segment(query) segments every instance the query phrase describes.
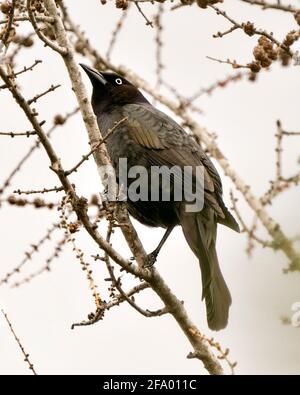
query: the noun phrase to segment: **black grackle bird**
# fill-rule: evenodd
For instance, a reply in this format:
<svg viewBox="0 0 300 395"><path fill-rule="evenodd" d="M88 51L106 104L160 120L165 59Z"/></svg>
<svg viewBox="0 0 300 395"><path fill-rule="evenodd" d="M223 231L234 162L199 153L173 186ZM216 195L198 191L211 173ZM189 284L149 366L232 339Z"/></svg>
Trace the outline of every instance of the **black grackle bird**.
<svg viewBox="0 0 300 395"><path fill-rule="evenodd" d="M204 180L204 208L198 212L187 212L185 208L186 202L173 200L167 201L133 201L128 195L127 202L128 210L131 215L143 224L154 227L162 227L166 229L165 235L155 250L149 256L150 262L154 262L160 249L175 226L181 225L185 237L190 247L199 260L202 276L203 297L206 301L207 319L209 327L214 330L222 329L227 326L229 308L231 304L231 296L220 270L215 247L217 231L217 222L225 225L236 231L240 231L237 223L226 207L222 199L222 186L220 178L213 164L197 142L190 136L171 118L151 105L138 89L123 77L113 73L99 72L87 66L82 64L84 70L90 79L93 86L92 104L101 131L104 137L117 121L126 118L107 139L107 148L118 177L119 171L118 166L119 158L127 158L128 167L139 165L144 167L149 173L152 166L166 166L170 168L175 165L182 167L187 166L202 167Z"/></svg>

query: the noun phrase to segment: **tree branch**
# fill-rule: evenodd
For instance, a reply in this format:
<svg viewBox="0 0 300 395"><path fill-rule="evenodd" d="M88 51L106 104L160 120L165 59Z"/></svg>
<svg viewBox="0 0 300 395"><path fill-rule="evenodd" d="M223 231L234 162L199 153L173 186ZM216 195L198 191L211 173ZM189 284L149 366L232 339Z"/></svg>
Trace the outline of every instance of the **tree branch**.
<svg viewBox="0 0 300 395"><path fill-rule="evenodd" d="M14 18L15 6L16 0L12 0L10 12L9 13L8 20L5 32L3 37L2 38L2 42L4 46L6 46L10 35L13 22Z"/></svg>
<svg viewBox="0 0 300 395"><path fill-rule="evenodd" d="M30 21L38 37L44 42L45 46L48 46L63 56L67 55L67 50L65 47L61 46L58 45L51 40L42 33L38 26L34 15L34 11L32 9L31 4L32 0L27 0L27 10L29 18ZM54 22L55 24L55 20L54 18Z"/></svg>
<svg viewBox="0 0 300 395"><path fill-rule="evenodd" d="M6 312L3 311L5 310L1 310L2 313L9 327L9 328L15 339L24 357L24 361L28 364L29 369L32 371L33 375L37 375L36 371L34 368L34 367L29 358L29 354L25 351L24 347L15 332L11 322L10 321Z"/></svg>

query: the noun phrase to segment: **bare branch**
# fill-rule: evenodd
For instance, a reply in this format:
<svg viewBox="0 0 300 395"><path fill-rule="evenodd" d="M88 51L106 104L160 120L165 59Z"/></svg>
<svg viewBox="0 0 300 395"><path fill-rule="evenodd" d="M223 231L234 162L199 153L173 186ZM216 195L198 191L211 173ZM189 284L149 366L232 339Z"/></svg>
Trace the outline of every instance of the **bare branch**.
<svg viewBox="0 0 300 395"><path fill-rule="evenodd" d="M162 71L164 67L163 63L162 62L162 47L163 49L162 35L163 27L162 22L162 18L164 10L164 8L163 4L159 4L158 7L157 14L155 15L154 22L156 30L155 40L156 46L156 88L158 91L162 83Z"/></svg>
<svg viewBox="0 0 300 395"><path fill-rule="evenodd" d="M279 1L270 3L266 1L256 0L239 0L250 5L255 5L259 6L264 10L272 9L275 10L287 12L291 12L293 13L297 11L298 10L291 5L284 5L280 2Z"/></svg>
<svg viewBox="0 0 300 395"><path fill-rule="evenodd" d="M49 93L54 91L61 86L60 84L56 85L54 85L52 84L47 90L39 94L38 94L31 99L27 101L30 106L32 103L36 103L37 101L38 100Z"/></svg>
<svg viewBox="0 0 300 395"><path fill-rule="evenodd" d="M233 192L231 190L230 192L230 196L234 212L235 212L238 218L238 219L242 226L242 232L244 232L248 235L249 239L253 239L264 247L268 247L273 248L275 247L273 243L269 241L264 240L258 237L255 233L253 227L251 228L248 227L243 219L237 206L237 200L234 196Z"/></svg>
<svg viewBox="0 0 300 395"><path fill-rule="evenodd" d="M15 190L12 192L20 195L23 194L29 195L30 194L41 194L53 192L58 192L63 191L63 187L62 186L58 187L55 186L55 187L47 189L48 188L44 188L40 190L33 190L21 191L20 189L16 190Z"/></svg>
<svg viewBox="0 0 300 395"><path fill-rule="evenodd" d="M28 261L32 259L33 254L39 251L40 248L46 241L51 239L51 234L52 236L53 232L59 228L59 223L55 223L46 231L45 235L36 243L32 244L31 243L30 250L25 252L23 260L12 270L6 274L4 278L0 279L0 286L4 284L7 284L11 277L16 274L20 273L20 272L23 267Z"/></svg>
<svg viewBox="0 0 300 395"><path fill-rule="evenodd" d="M37 24L37 22L34 15L34 12L31 5L32 1L33 0L27 0L27 10L30 21L38 37L44 42L45 46L48 46L63 56L67 55L67 49L64 47L58 45L51 40L42 33ZM53 24L54 22L55 24L55 18L54 20Z"/></svg>
<svg viewBox="0 0 300 395"><path fill-rule="evenodd" d="M236 374L235 373L235 370L234 370L237 365L237 362L231 362L228 356L229 354L229 350L228 348L224 350L222 349L221 345L212 338L209 338L199 332L194 332L192 329L192 333L199 337L203 340L207 342L209 345L217 350L219 354L218 357L221 360L225 360L229 367L232 375ZM187 358L189 359L196 358L201 359L201 354L200 356L198 352L194 353L193 352L188 354Z"/></svg>
<svg viewBox="0 0 300 395"><path fill-rule="evenodd" d="M63 251L63 248L66 244L67 240L67 236L65 234L64 237L59 240L56 244L53 252L46 260L46 264L45 264L39 269L31 273L23 278L19 280L14 282L11 286L11 288L17 288L25 284L27 284L37 277L45 273L49 273L51 270L51 264L52 266L54 260L59 258L59 257Z"/></svg>
<svg viewBox="0 0 300 395"><path fill-rule="evenodd" d="M118 22L117 23L114 30L113 31L112 36L110 41L109 46L107 50L106 55L107 60L110 60L111 55L115 45L118 37L124 25L124 23L128 15L129 5L128 5L127 9L123 10L123 11Z"/></svg>
<svg viewBox="0 0 300 395"><path fill-rule="evenodd" d="M168 313L167 309L165 308L160 309L156 311L145 310L138 306L126 293L123 289L121 283L120 279L117 280L114 274L114 269L110 263L110 259L107 253L105 253L105 257L104 258L110 277L112 284L119 292L123 299L127 301L130 306L132 307L142 315L146 317L156 317ZM110 221L108 228L106 240L108 242L110 242L111 237L113 228L113 221Z"/></svg>
<svg viewBox="0 0 300 395"><path fill-rule="evenodd" d="M227 30L223 32L218 32L214 34L213 35L214 38L221 38L228 34L229 34L238 29L239 29L239 27L235 25L232 26L232 27Z"/></svg>
<svg viewBox="0 0 300 395"><path fill-rule="evenodd" d="M21 136L25 137L23 136L29 137L33 135L36 135L36 132L34 131L27 131L25 132L0 132L0 136L10 136L12 138Z"/></svg>
<svg viewBox="0 0 300 395"><path fill-rule="evenodd" d="M274 182L279 182L282 178L282 150L283 152L282 145L282 139L283 137L281 125L280 121L277 121L277 132L275 136L277 141L276 150L275 148L276 154L276 181Z"/></svg>
<svg viewBox="0 0 300 395"><path fill-rule="evenodd" d="M4 46L6 46L8 42L9 37L11 33L12 23L13 25L14 14L15 10L16 0L12 0L11 6L8 18L8 20L4 35L2 38L2 42Z"/></svg>
<svg viewBox="0 0 300 395"><path fill-rule="evenodd" d="M138 11L142 16L144 19L146 23L146 26L151 26L149 27L153 28L153 22L149 20L147 16L146 16L142 10L141 6L140 6L138 1L133 1Z"/></svg>
<svg viewBox="0 0 300 395"><path fill-rule="evenodd" d="M34 68L36 66L42 62L41 60L35 60L35 61L31 66L27 67L24 66L24 67L21 71L14 73L14 71L12 75L9 75L9 77L14 78L28 71L32 71ZM0 90L3 89L7 88L6 84L0 86Z"/></svg>
<svg viewBox="0 0 300 395"><path fill-rule="evenodd" d="M95 153L98 148L99 148L101 144L104 144L107 140L122 123L128 119L128 117L125 117L120 120L116 122L112 128L108 130L106 136L99 141L95 146L95 147L90 150L88 154L84 155L83 156L81 160L73 167L65 173L68 176L74 172L76 172L81 165L87 160L88 160L91 155Z"/></svg>
<svg viewBox="0 0 300 395"><path fill-rule="evenodd" d="M258 35L266 37L269 40L275 44L278 48L282 48L284 50L291 56L293 55L289 47L288 47L281 43L276 39L274 38L273 34L266 32L265 30L257 29L252 25L251 31L251 35ZM240 29L244 31L245 31L245 33L249 35L245 29L246 24L241 24L236 21L228 15L225 11L221 10L217 7L216 6L212 4L208 6L213 9L219 15L221 15L231 23L236 29ZM217 35L214 37L222 37L222 35Z"/></svg>
<svg viewBox="0 0 300 395"><path fill-rule="evenodd" d="M14 337L24 357L24 361L28 364L29 369L31 370L34 375L37 375L36 370L35 372L34 366L31 362L29 358L29 354L25 351L24 347L16 334L10 321L6 312L5 313L3 309L1 311L8 325L10 330Z"/></svg>
<svg viewBox="0 0 300 395"><path fill-rule="evenodd" d="M238 72L238 73L230 75L227 77L221 80L215 82L209 86L205 88L201 88L189 98L189 101L192 102L196 100L203 95L207 94L208 95L212 94L217 88L223 88L227 86L232 82L240 81L242 78L248 75L248 73L246 73Z"/></svg>
<svg viewBox="0 0 300 395"><path fill-rule="evenodd" d="M105 311L117 306L126 301L123 296L120 294L115 297L115 299L107 303L103 302L101 307L95 314L93 313L90 314L87 321L83 321L79 323L74 323L71 328L72 330L76 327L93 325L103 318L104 314ZM134 287L129 291L127 293L127 297L131 298L132 297L136 294L144 290L144 289L148 289L150 286L149 284L144 282L144 283L139 284Z"/></svg>
<svg viewBox="0 0 300 395"><path fill-rule="evenodd" d="M31 156L33 152L40 147L40 143L38 140L28 151L17 164L15 167L8 176L3 183L1 188L0 189L0 195L8 188L12 180L17 173L21 170L23 166L26 162ZM59 125L60 126L64 125L67 120L78 112L78 108L75 108L74 110L68 113L64 116L63 116L59 114L55 116L53 121L53 125L46 134L47 138L48 136L49 138Z"/></svg>
<svg viewBox="0 0 300 395"><path fill-rule="evenodd" d="M21 207L30 206L37 209L46 208L50 210L54 209L53 208L58 206L59 205L55 202L47 202L43 199L39 198L36 198L32 200L30 200L23 198L18 198L13 195L11 195L6 198L4 198L0 199L0 203L6 203L12 206Z"/></svg>
<svg viewBox="0 0 300 395"><path fill-rule="evenodd" d="M80 222L78 221L74 223L68 223L68 217L66 213L66 206L69 202L69 197L65 196L62 200L60 208L61 212L61 219L60 226L65 230L66 240L71 243L77 259L78 259L82 269L85 273L89 284L89 287L92 292L95 304L97 310L102 306L102 301L99 293L97 289L98 287L94 280L92 270L90 269L90 265L84 258L84 254L82 250L78 247L76 243L74 234L78 231L80 226Z"/></svg>
<svg viewBox="0 0 300 395"><path fill-rule="evenodd" d="M54 22L54 18L42 15L36 15L35 18L36 21L39 22L50 23L50 24ZM24 15L22 16L14 17L13 19L13 23L18 22L26 21L30 21L30 19L28 16ZM7 20L0 20L0 25L8 23L7 22Z"/></svg>
<svg viewBox="0 0 300 395"><path fill-rule="evenodd" d="M242 68L245 69L249 69L249 65L245 65L239 64L234 60L233 61L229 60L230 59L224 60L220 59L209 56L206 56L207 59L223 64L227 64L231 65L233 69L238 69Z"/></svg>

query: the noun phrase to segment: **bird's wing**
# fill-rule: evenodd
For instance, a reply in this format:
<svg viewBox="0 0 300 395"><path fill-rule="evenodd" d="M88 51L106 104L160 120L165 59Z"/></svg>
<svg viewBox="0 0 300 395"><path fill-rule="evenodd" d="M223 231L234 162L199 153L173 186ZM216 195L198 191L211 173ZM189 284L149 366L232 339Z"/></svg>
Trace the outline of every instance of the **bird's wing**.
<svg viewBox="0 0 300 395"><path fill-rule="evenodd" d="M158 150L163 149L168 147L165 145L163 140L159 136L155 128L151 127L144 122L141 122L141 120L134 117L128 117L127 122L129 128L128 128L131 138L139 145L149 149L153 149Z"/></svg>
<svg viewBox="0 0 300 395"><path fill-rule="evenodd" d="M222 199L222 186L220 178L213 164L196 141L192 138L173 120L165 114L149 105L134 104L130 104L123 107L123 115L127 117L126 124L127 131L131 137L136 143L145 148L145 155L149 163L153 166L192 166L194 171L195 167L202 165L204 180L205 200L216 212L219 217L224 218L224 213L218 200Z"/></svg>

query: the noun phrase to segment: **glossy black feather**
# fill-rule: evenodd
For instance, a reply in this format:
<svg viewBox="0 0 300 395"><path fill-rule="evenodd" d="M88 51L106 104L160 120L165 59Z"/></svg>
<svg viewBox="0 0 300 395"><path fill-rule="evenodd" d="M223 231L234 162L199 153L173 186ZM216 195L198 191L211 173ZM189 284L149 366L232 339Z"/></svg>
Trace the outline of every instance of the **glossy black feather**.
<svg viewBox="0 0 300 395"><path fill-rule="evenodd" d="M105 136L108 130L112 128L117 121L127 117L107 140L108 151L118 174L118 158L127 158L129 166L141 165L150 170L151 166L166 166L170 168L175 165L181 167L192 166L194 170L198 166L202 166L204 179L204 206L201 212L193 213L187 213L185 209L185 202L169 201L140 201L134 202L128 199L128 209L131 214L142 223L149 226L169 228L175 225L181 225L186 239L190 247L199 260L202 276L203 297L206 302L208 324L211 329L218 330L224 328L227 324L229 307L231 303L230 293L221 273L215 248L217 229L217 223L223 224L239 232L238 224L224 204L222 197L222 182L212 162L197 142L179 125L171 118L151 105L138 89L122 77L111 73L102 73L98 76L87 67L83 65L93 84L92 104L96 115L101 132ZM176 173L173 179L173 188L176 182ZM194 172L191 181L195 182ZM147 179L150 191L152 186Z"/></svg>

